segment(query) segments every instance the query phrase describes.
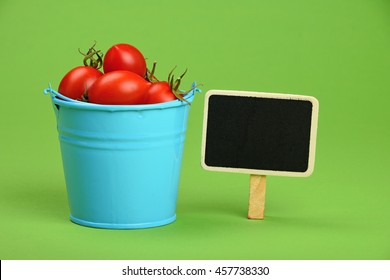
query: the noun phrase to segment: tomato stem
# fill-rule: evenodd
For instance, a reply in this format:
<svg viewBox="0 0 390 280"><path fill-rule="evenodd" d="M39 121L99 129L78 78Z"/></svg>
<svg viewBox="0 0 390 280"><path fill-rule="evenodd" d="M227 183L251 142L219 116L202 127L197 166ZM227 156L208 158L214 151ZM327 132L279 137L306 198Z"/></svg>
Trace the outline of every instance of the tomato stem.
<svg viewBox="0 0 390 280"><path fill-rule="evenodd" d="M173 71L175 70L177 66L175 66L170 72L168 75L168 82L170 82ZM173 80L173 77L172 78Z"/></svg>
<svg viewBox="0 0 390 280"><path fill-rule="evenodd" d="M152 67L152 70L147 69L147 71L145 79L148 81L153 83L154 82L159 82L159 81L154 74L155 72L156 67L157 63L155 60Z"/></svg>
<svg viewBox="0 0 390 280"><path fill-rule="evenodd" d="M80 47L78 50L80 54L84 55L83 64L86 66L90 66L96 69L100 69L102 67L103 61L103 52L102 54L101 50L95 50L96 40L95 42L91 48L90 47L88 51L86 54L82 52L81 53ZM93 57L96 56L97 58Z"/></svg>
<svg viewBox="0 0 390 280"><path fill-rule="evenodd" d="M172 92L175 96L178 99L190 105L190 102L186 100L183 96L184 95L188 93L196 87L192 87L188 92L184 93L179 89L181 82L182 78L184 77L187 72L187 68L176 80L173 74L173 73L177 66L176 66L169 72L168 76L167 81ZM154 83L160 81L154 76L155 72L157 63L156 60L153 64L153 65L151 70L147 69L147 73L145 78L150 82Z"/></svg>

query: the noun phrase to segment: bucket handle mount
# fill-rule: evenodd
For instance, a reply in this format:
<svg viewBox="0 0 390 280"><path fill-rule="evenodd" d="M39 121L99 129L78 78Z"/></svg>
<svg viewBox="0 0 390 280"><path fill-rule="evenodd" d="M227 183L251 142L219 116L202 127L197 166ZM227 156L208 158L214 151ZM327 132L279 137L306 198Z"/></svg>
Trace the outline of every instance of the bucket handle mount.
<svg viewBox="0 0 390 280"><path fill-rule="evenodd" d="M74 102L79 103L83 101L79 101L65 96L58 92L52 89L51 85L49 82L49 87L45 89L44 90L44 94L49 94L50 92L51 97L56 97L60 99L72 102Z"/></svg>

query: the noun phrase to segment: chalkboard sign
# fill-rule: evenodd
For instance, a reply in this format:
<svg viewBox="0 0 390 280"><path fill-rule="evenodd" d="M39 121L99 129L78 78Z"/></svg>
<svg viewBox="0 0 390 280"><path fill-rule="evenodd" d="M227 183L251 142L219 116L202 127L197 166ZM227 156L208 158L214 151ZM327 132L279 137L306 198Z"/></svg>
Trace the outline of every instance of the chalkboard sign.
<svg viewBox="0 0 390 280"><path fill-rule="evenodd" d="M314 97L298 95L270 93L220 90L212 90L207 92L205 100L203 135L202 146L202 165L206 170L236 172L263 175L292 176L308 176L313 172L317 129L318 111L318 101Z"/></svg>

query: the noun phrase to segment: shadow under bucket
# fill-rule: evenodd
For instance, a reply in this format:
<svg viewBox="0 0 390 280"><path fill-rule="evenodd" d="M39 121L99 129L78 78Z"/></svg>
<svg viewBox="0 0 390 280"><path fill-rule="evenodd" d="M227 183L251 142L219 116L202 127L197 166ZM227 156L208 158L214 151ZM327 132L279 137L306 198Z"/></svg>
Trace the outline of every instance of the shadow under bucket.
<svg viewBox="0 0 390 280"><path fill-rule="evenodd" d="M190 106L186 103L178 100L164 103L145 105L101 105L60 99L57 92L47 89L51 94L53 105L56 115L65 178L72 221L78 224L91 227L121 229L144 228L159 226L173 222L176 218L176 205L183 150L188 114ZM196 88L184 97L191 103L198 88Z"/></svg>

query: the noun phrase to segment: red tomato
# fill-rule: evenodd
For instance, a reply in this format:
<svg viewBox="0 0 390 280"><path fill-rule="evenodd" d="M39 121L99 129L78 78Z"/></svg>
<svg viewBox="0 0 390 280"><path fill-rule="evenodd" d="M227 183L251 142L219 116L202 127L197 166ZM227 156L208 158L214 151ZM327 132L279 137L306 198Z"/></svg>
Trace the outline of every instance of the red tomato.
<svg viewBox="0 0 390 280"><path fill-rule="evenodd" d="M70 98L76 99L80 99L83 95L89 88L99 77L103 75L103 73L96 69L92 67L88 66L79 66L69 71L66 75L65 75L61 81L58 89L59 93L60 93Z"/></svg>
<svg viewBox="0 0 390 280"><path fill-rule="evenodd" d="M178 99L177 98L173 93L168 82L162 81L164 82L158 82L152 83L148 90L146 94L145 102L146 104L150 104L166 102L174 100Z"/></svg>
<svg viewBox="0 0 390 280"><path fill-rule="evenodd" d="M103 68L105 73L107 73L118 70L125 70L133 72L143 77L145 76L146 72L146 62L144 57L142 53L138 49L131 45L127 44L116 44L109 49L105 55L103 63Z"/></svg>
<svg viewBox="0 0 390 280"><path fill-rule="evenodd" d="M120 70L122 71L114 71L103 75L88 89L88 99L90 103L107 104L127 105L144 103L145 94L150 86L150 83L143 78L133 72Z"/></svg>

